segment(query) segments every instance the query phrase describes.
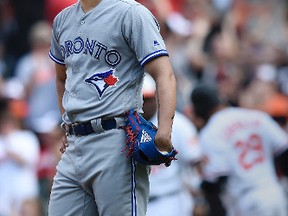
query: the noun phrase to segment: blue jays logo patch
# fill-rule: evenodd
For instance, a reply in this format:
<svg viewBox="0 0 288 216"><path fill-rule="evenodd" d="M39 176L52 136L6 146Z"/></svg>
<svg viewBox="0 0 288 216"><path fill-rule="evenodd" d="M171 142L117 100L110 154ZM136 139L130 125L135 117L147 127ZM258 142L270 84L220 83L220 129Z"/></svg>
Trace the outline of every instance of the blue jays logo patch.
<svg viewBox="0 0 288 216"><path fill-rule="evenodd" d="M114 76L115 70L116 69L110 69L110 70L103 72L94 74L90 77L84 80L86 82L93 85L95 87L99 94L100 98L101 98L104 92L110 87L115 86L118 81L118 77Z"/></svg>

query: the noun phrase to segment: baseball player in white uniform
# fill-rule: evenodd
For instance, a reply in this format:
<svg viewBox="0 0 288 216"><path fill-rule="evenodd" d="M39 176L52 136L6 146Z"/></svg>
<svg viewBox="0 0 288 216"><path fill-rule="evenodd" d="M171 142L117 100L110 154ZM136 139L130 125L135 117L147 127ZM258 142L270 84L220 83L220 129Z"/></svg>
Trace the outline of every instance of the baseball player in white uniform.
<svg viewBox="0 0 288 216"><path fill-rule="evenodd" d="M196 128L189 119L179 112L176 112L172 129L172 142L175 148L180 152L177 162L170 164L172 165L168 168L163 164L159 166L151 166L150 185L150 197L148 205L147 216L192 216L193 200L188 187L191 186L192 180L197 180L199 176L192 176L195 178L191 179L189 174L189 179L186 178L187 169L191 170L195 173L197 173L193 166L200 162L202 158L202 155L198 141ZM144 117L155 125L157 126L157 114L156 91L156 86L154 80L147 73L144 78L143 90L144 102L143 111L144 109Z"/></svg>
<svg viewBox="0 0 288 216"><path fill-rule="evenodd" d="M80 0L75 4L65 9L57 15L53 23L53 33L51 43L51 49L49 55L56 65L56 84L60 110L63 117L63 127L67 133L68 146L58 165L52 188L49 205L49 216L78 216L82 215L107 216L119 215L124 216L145 216L149 192L149 167L136 162L124 152L126 145L126 135L123 129L125 113L130 110L142 111L143 100L141 89L145 69L157 83L158 101L160 105L159 114L159 127L155 139L156 147L161 151L170 152L172 148L171 135L172 125L176 104L176 81L160 31L158 23L154 16L143 6L133 0Z"/></svg>
<svg viewBox="0 0 288 216"><path fill-rule="evenodd" d="M196 116L204 121L204 126L200 132L200 142L203 152L207 158L207 162L204 167L203 170L205 180L202 185L203 190L208 194L210 199L214 196L214 204L217 203L216 195L220 195L222 203L226 210L226 214L230 216L287 216L287 201L276 174L273 161L275 156L279 157L286 174L287 172L287 162L288 136L271 117L264 113L259 111L233 107L222 107L219 99L215 90L207 86L199 86L194 89L192 93L191 98ZM211 215L215 215L213 211L213 204L211 201Z"/></svg>

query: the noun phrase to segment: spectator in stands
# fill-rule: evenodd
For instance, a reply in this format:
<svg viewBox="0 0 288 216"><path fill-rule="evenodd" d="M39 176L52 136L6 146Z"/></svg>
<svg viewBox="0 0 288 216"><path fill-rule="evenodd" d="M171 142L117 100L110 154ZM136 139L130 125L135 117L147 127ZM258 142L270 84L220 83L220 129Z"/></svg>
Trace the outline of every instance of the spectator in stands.
<svg viewBox="0 0 288 216"><path fill-rule="evenodd" d="M30 29L30 37L31 51L22 57L18 62L15 73L17 78L25 86L25 95L29 108L27 117L25 123L27 127L37 133L44 133L54 127L59 122L60 116L58 108L55 83L55 72L54 65L47 56L50 46L50 42L51 28L50 24L44 21L39 21Z"/></svg>
<svg viewBox="0 0 288 216"><path fill-rule="evenodd" d="M0 102L0 177L0 215L9 215L22 216L21 212L29 208L32 216L39 216L39 206L38 199L39 197L37 171L37 165L39 157L39 143L35 134L30 131L22 129L20 122L9 109L9 101L2 99Z"/></svg>

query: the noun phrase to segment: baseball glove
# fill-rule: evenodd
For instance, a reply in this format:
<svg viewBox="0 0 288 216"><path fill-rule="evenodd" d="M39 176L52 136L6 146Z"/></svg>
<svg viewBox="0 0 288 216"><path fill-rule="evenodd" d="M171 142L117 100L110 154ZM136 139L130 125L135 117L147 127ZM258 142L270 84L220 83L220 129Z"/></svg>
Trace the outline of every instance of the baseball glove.
<svg viewBox="0 0 288 216"><path fill-rule="evenodd" d="M157 131L157 127L150 122L145 120L138 112L132 110L125 114L125 119L126 125L124 128L126 132L126 148L122 151L126 151L128 149L127 157L130 156L140 163L147 165L159 165L163 163L168 167L173 160L177 160L175 157L178 153L176 149L172 148L172 150L168 153L162 153L156 148L154 140L155 140L155 136Z"/></svg>

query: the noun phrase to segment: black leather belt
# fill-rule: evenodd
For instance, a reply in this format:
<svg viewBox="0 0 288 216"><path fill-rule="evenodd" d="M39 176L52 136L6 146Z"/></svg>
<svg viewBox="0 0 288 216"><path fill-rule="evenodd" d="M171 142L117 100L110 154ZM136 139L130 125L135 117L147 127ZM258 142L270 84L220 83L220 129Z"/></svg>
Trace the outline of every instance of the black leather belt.
<svg viewBox="0 0 288 216"><path fill-rule="evenodd" d="M92 133L95 133L95 131L93 128L91 121L88 122L76 123L70 125L66 125L66 131L67 131L69 135L81 136L88 135ZM117 127L117 123L115 118L110 118L112 119L101 119L101 125L104 130L116 129Z"/></svg>

